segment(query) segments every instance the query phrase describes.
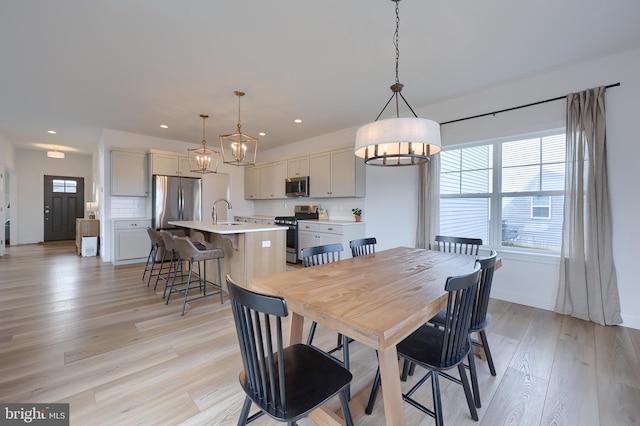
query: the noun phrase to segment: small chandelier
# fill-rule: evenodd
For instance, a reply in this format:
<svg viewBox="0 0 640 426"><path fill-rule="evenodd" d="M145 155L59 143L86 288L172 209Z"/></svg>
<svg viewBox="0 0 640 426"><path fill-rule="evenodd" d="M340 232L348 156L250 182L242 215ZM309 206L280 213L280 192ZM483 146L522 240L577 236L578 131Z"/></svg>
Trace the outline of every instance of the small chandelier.
<svg viewBox="0 0 640 426"><path fill-rule="evenodd" d="M190 167L190 171L192 172L204 174L217 173L217 169L219 160L219 152L206 148L205 129L205 121L209 116L201 113L200 116L203 120L203 132L202 145L200 148L188 149L188 154Z"/></svg>
<svg viewBox="0 0 640 426"><path fill-rule="evenodd" d="M65 157L65 153L60 151L58 151L58 147L56 146L54 146L54 151L48 151L47 153L47 157L51 158L60 159L64 159Z"/></svg>
<svg viewBox="0 0 640 426"><path fill-rule="evenodd" d="M258 145L258 139L242 133L240 114L240 98L246 94L241 91L233 91L238 98L238 113L237 130L235 133L219 136L221 146L223 161L225 164L229 164L237 166L250 166L255 165Z"/></svg>
<svg viewBox="0 0 640 426"><path fill-rule="evenodd" d="M355 155L364 158L365 163L369 165L386 166L397 166L416 165L428 162L431 155L438 153L441 149L440 124L432 120L419 118L401 93L403 86L399 81L398 75L399 61L399 0L390 0L395 2L396 20L396 29L394 35L395 55L395 83L390 87L393 93L374 122L365 125L359 128L356 135L355 150ZM394 98L396 106L396 118L377 121ZM400 118L399 113L399 96L413 114L413 118Z"/></svg>

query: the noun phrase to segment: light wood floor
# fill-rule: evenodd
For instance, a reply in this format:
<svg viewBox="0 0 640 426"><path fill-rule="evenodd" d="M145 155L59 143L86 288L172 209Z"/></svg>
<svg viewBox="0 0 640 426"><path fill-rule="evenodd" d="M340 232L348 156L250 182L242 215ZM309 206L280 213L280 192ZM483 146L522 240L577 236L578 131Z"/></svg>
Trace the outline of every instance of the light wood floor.
<svg viewBox="0 0 640 426"><path fill-rule="evenodd" d="M186 317L179 316L181 304L178 298L165 307L160 295L141 281L144 264L113 267L95 258L82 258L74 254L74 243L11 246L0 260L0 402L70 402L71 425L174 425L235 424L244 397L237 380L241 365L229 303L220 306L215 297L188 305ZM640 331L621 327L602 327L595 324L520 305L494 300L489 307L493 317L488 333L498 375L491 377L485 362L478 360L483 407L479 411L480 425L625 425L640 424ZM369 387L377 364L373 351L356 342L351 346L352 394ZM441 379L446 424L450 425L478 425L470 417L461 387ZM405 403L407 425L433 425L433 420ZM356 418L356 425L384 425L383 406L379 400L373 415ZM321 329L319 345L335 339L335 334ZM428 382L421 390L423 401L431 401ZM276 424L263 417L253 424ZM419 374L402 386L411 386ZM300 424L313 424L308 419Z"/></svg>

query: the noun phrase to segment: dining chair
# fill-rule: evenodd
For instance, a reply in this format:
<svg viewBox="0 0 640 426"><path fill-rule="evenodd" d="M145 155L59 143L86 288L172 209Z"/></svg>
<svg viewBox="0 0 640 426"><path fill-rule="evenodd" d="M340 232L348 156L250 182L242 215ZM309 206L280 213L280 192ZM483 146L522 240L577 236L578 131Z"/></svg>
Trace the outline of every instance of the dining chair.
<svg viewBox="0 0 640 426"><path fill-rule="evenodd" d="M301 343L284 347L282 319L288 316L287 304L285 299L253 292L238 285L228 274L226 280L244 369L239 376L239 381L246 395L239 419L238 425L244 425L266 414L276 420L292 425L338 394L344 418L347 425L353 425L346 390L352 379L352 374L334 359L316 348ZM249 417L249 413L252 403L260 408L259 412Z"/></svg>
<svg viewBox="0 0 640 426"><path fill-rule="evenodd" d="M486 358L492 376L496 376L496 373L485 330L491 320L491 315L487 312L488 306L497 256L497 252L492 249L489 255L476 261L481 270L481 274L478 287L478 294L473 306L472 315L469 331L470 339L473 332L478 334L479 340L471 339L471 344L482 348ZM477 376L472 370L471 380L474 396L475 404L477 408L481 408L481 403ZM442 327L446 324L447 316L446 310L442 310L435 316L428 321L437 327ZM474 356L473 351L471 351L469 356Z"/></svg>
<svg viewBox="0 0 640 426"><path fill-rule="evenodd" d="M304 267L310 267L340 261L341 254L343 247L341 243L309 247L301 249L301 258ZM342 348L343 358L342 362L345 368L349 369L349 343L353 341L346 336L338 333L336 346L325 352L331 355ZM317 324L314 320L311 325L307 341L307 345L312 346Z"/></svg>
<svg viewBox="0 0 640 426"><path fill-rule="evenodd" d="M366 238L354 240L350 241L349 245L352 253L352 257L356 257L369 254L375 253L375 246L377 243L376 237L369 237L371 238Z"/></svg>
<svg viewBox="0 0 640 426"><path fill-rule="evenodd" d="M220 248L216 248L203 250L199 250L189 238L185 237L173 236L173 239L178 250L181 259L189 263L189 268L187 281L184 289L176 289L174 282L170 287L166 302L168 304L172 293L184 293L182 310L181 315L184 316L187 302L193 301L218 294L220 295L220 304L224 302L223 296L220 259L224 257L224 251ZM217 260L218 280L217 284L207 279L207 260ZM203 295L192 297L188 295L193 279L197 276L199 288L203 291ZM219 291L207 294L207 285L217 287ZM197 262L198 272L194 272L194 267ZM204 266L201 271L200 262L204 262Z"/></svg>
<svg viewBox="0 0 640 426"><path fill-rule="evenodd" d="M445 288L448 293L446 311L448 319L442 329L425 324L411 334L397 345L398 356L404 359L402 376L405 380L410 362L427 369L427 373L407 392L402 395L404 401L435 418L437 426L443 425L442 407L439 380L440 375L462 385L472 419L478 421L478 415L463 362L466 357L470 359L470 370L475 373L474 357L467 357L472 349L468 331L471 323L472 309L477 296L477 291L480 274L480 265L476 264L473 273L447 278ZM432 386L433 411L411 397L428 378L431 378ZM365 412L370 415L381 383L379 367ZM457 366L460 379L451 376L445 372Z"/></svg>
<svg viewBox="0 0 640 426"><path fill-rule="evenodd" d="M464 254L477 255L480 247L483 243L482 239L476 238L454 237L437 235L435 239L437 250L447 252Z"/></svg>

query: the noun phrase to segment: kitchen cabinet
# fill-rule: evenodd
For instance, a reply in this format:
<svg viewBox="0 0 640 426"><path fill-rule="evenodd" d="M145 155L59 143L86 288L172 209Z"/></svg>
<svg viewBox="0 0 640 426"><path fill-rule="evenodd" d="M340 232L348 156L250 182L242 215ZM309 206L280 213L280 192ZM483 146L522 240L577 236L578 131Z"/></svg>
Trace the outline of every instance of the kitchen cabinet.
<svg viewBox="0 0 640 426"><path fill-rule="evenodd" d="M195 177L197 178L202 177L200 173L190 171L190 165L188 156L182 155L178 153L166 152L157 152L151 151L150 156L152 175L181 176L188 177Z"/></svg>
<svg viewBox="0 0 640 426"><path fill-rule="evenodd" d="M300 177L309 176L309 156L304 156L287 160L287 177L291 178L296 177Z"/></svg>
<svg viewBox="0 0 640 426"><path fill-rule="evenodd" d="M245 169L245 199L285 199L285 180L287 176L287 161L278 161L280 162L268 163Z"/></svg>
<svg viewBox="0 0 640 426"><path fill-rule="evenodd" d="M136 196L146 197L148 194L147 153L118 150L111 150L111 195L116 196Z"/></svg>
<svg viewBox="0 0 640 426"><path fill-rule="evenodd" d="M285 182L287 175L287 161L282 161L263 165L260 169L260 194L262 199L286 199L285 190Z"/></svg>
<svg viewBox="0 0 640 426"><path fill-rule="evenodd" d="M252 167L246 167L244 177L245 178L244 185L244 189L245 199L260 199L260 168L256 166Z"/></svg>
<svg viewBox="0 0 640 426"><path fill-rule="evenodd" d="M362 160L355 156L353 149L351 147L342 149L310 155L310 165L309 169L310 183L310 196L318 198L337 197L363 197L365 194L365 166Z"/></svg>
<svg viewBox="0 0 640 426"><path fill-rule="evenodd" d="M151 245L147 230L151 225L151 219L137 219L123 220L117 219L113 221L113 248L114 252L113 257L115 265L121 264L145 262L147 260Z"/></svg>
<svg viewBox="0 0 640 426"><path fill-rule="evenodd" d="M358 223L352 222L340 224L335 222L313 221L298 221L298 250L309 247L330 244L341 243L344 250L341 254L341 258L343 259L352 257L349 243L351 240L365 238L365 228L364 223Z"/></svg>
<svg viewBox="0 0 640 426"><path fill-rule="evenodd" d="M96 219L76 219L76 252L78 255L82 255L82 237L99 237L100 227L100 221Z"/></svg>

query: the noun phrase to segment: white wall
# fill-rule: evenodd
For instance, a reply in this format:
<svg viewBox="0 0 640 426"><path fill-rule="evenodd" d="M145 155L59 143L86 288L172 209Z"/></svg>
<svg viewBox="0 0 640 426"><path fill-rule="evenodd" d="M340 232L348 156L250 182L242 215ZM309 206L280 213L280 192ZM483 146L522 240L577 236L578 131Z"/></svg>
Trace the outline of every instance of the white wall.
<svg viewBox="0 0 640 426"><path fill-rule="evenodd" d="M640 169L636 164L640 154L640 143L637 130L637 100L640 96L640 48L600 59L507 83L481 91L450 99L417 110L418 116L431 118L441 122L531 103L602 85L620 82L622 86L609 89L606 96L609 177L612 207L614 259L616 266L624 325L640 329L640 288L635 269L635 247L640 239L640 226L637 222L637 213L640 209L640 199L635 188L640 179ZM415 242L417 179L416 168L390 168L368 167L367 172L367 195L365 199L332 200L330 204L335 210L343 211L355 202L362 206L368 234L377 237L381 248L403 245L413 246ZM495 276L493 297L550 310L554 307L557 288L558 258L551 256L525 256L504 251L499 253L504 265ZM470 142L564 127L566 102L557 101L516 111L442 126L443 145L449 145ZM260 161L267 161L354 144L356 128L352 128L297 143L286 147L263 152ZM285 211L284 203L268 201L256 201L256 213ZM322 199L304 199L319 204L323 203Z"/></svg>
<svg viewBox="0 0 640 426"><path fill-rule="evenodd" d="M12 227L17 226L17 239L16 244L29 244L44 241L44 175L79 177L84 178L85 192L84 196L87 201L92 195L90 190L93 186L92 161L91 155L82 155L67 153L64 159L56 159L48 158L45 151L40 151L17 149L16 156L17 202L16 221L12 223Z"/></svg>

